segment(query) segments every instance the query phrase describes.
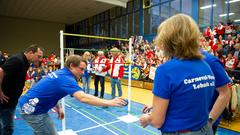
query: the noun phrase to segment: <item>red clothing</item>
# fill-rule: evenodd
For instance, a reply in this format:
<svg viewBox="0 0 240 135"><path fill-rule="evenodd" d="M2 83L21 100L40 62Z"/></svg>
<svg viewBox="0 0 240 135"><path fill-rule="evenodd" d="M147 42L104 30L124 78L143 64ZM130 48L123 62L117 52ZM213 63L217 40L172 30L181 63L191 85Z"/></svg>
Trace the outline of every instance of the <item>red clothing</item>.
<svg viewBox="0 0 240 135"><path fill-rule="evenodd" d="M211 29L210 28L206 28L204 32L204 36L206 37L210 37L211 35Z"/></svg>
<svg viewBox="0 0 240 135"><path fill-rule="evenodd" d="M223 35L225 33L225 29L223 25L219 26L217 28L217 34L219 35Z"/></svg>
<svg viewBox="0 0 240 135"><path fill-rule="evenodd" d="M148 59L152 58L154 54L154 52L152 51L148 51L146 55Z"/></svg>
<svg viewBox="0 0 240 135"><path fill-rule="evenodd" d="M111 65L110 63L110 77L115 78L122 78L124 75L124 61L122 57L121 56L117 56L113 58L110 60Z"/></svg>
<svg viewBox="0 0 240 135"><path fill-rule="evenodd" d="M237 64L237 59L234 57L230 58L232 59L226 58L225 67L229 69L235 69Z"/></svg>
<svg viewBox="0 0 240 135"><path fill-rule="evenodd" d="M104 56L102 57L97 57L94 61L94 66L96 76L97 75L104 76L108 73L107 72L110 68L109 60Z"/></svg>

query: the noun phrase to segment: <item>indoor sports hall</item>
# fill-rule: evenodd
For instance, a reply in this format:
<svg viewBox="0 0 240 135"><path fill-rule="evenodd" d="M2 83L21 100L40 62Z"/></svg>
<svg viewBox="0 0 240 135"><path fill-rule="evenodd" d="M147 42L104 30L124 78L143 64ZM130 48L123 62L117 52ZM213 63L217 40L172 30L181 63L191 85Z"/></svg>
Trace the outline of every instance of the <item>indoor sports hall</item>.
<svg viewBox="0 0 240 135"><path fill-rule="evenodd" d="M240 135L240 0L20 0L0 0L0 135L149 135Z"/></svg>

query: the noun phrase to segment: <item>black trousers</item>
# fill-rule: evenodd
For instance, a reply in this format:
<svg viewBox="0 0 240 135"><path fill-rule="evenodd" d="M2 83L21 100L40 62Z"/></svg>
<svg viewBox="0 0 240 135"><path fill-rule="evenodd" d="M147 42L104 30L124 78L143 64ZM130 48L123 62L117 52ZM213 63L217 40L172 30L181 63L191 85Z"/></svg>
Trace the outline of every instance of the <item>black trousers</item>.
<svg viewBox="0 0 240 135"><path fill-rule="evenodd" d="M105 84L105 76L103 76L95 75L94 84L95 88L95 92L94 96L98 96L98 86L100 80L101 91L100 98L104 98Z"/></svg>

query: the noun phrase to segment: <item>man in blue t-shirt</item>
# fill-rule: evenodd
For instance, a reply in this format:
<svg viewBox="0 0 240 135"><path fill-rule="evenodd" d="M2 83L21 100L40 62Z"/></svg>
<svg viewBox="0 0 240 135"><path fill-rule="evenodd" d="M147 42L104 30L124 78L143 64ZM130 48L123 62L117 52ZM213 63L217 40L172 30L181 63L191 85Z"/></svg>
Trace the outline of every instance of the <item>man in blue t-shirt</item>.
<svg viewBox="0 0 240 135"><path fill-rule="evenodd" d="M112 106L121 107L127 104L124 100L120 98L116 98L112 100L108 100L100 99L91 95L84 93L82 89L78 85L76 79L80 77L83 74L87 64L86 61L82 60L80 56L74 55L68 57L65 63L65 68L56 71L49 74L35 85L31 88L28 91L19 101L21 109L22 118L27 121L29 125L33 128L34 134L39 135L37 134L52 135L58 135L53 123L48 114L48 112L51 108L55 108L58 113L59 120L64 118L64 114L58 103L59 100L67 95L70 95L74 97L78 100L84 103L97 106Z"/></svg>
<svg viewBox="0 0 240 135"><path fill-rule="evenodd" d="M230 97L230 93L228 92L228 88L227 84L231 82L231 81L225 70L223 65L220 60L216 57L204 51L201 51L202 55L206 58L204 60L207 62L211 69L214 75L215 79L215 85L216 89L214 92L213 100L212 101L209 108L209 121L212 125L213 123L212 127L215 135L217 128L217 127L220 122L221 117L217 116L219 115L215 113L218 112L222 112L226 106L228 102ZM147 113L151 112L152 108L151 106L145 106L143 109L143 113Z"/></svg>

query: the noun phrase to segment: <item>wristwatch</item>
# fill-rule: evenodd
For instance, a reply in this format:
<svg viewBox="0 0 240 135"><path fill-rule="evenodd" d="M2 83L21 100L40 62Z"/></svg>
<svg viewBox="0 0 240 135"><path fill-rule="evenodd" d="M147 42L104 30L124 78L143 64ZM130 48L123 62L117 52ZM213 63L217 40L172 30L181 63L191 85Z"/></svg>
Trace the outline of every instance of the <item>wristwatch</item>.
<svg viewBox="0 0 240 135"><path fill-rule="evenodd" d="M209 115L208 121L211 125L214 121L214 120L211 115Z"/></svg>

